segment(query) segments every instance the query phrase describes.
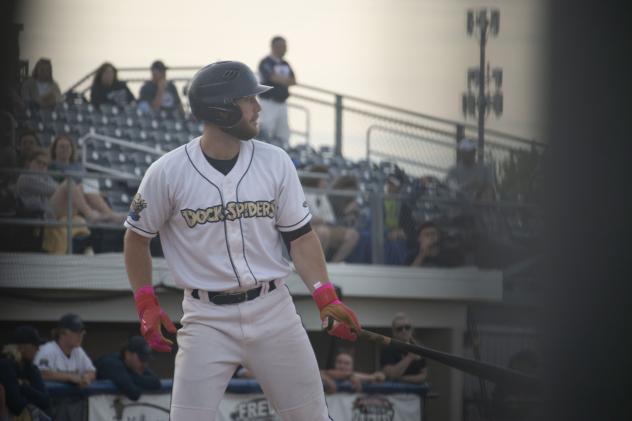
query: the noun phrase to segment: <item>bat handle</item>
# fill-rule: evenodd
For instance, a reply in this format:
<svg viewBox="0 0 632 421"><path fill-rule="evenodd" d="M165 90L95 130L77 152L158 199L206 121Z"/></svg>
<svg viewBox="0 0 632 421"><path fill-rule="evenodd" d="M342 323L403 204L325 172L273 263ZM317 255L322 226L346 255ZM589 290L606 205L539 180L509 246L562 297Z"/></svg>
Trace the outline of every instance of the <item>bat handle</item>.
<svg viewBox="0 0 632 421"><path fill-rule="evenodd" d="M391 338L372 332L361 329L357 330L354 330L358 336L367 339L367 340L381 344L385 346L389 345L391 342Z"/></svg>

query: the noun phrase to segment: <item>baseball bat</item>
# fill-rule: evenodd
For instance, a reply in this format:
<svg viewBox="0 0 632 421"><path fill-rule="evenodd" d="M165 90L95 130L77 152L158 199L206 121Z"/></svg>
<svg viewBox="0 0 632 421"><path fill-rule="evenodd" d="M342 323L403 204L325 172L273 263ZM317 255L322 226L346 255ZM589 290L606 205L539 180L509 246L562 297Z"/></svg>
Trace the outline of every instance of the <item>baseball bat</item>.
<svg viewBox="0 0 632 421"><path fill-rule="evenodd" d="M379 344L385 346L389 345L399 350L413 353L433 360L448 366L485 379L495 383L530 388L538 387L538 379L532 376L513 370L491 364L478 361L443 352L417 344L407 343L373 332L362 329L356 332L358 336Z"/></svg>

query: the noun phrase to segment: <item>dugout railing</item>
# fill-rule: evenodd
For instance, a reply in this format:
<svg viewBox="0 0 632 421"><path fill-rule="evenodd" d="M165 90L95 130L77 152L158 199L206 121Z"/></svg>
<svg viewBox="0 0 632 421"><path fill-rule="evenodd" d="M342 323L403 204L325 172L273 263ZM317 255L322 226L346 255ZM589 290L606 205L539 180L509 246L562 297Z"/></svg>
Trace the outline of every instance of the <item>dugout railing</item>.
<svg viewBox="0 0 632 421"><path fill-rule="evenodd" d="M83 389L74 385L56 382L45 382L46 388L51 398L54 410L69 416L69 421L91 421L96 418L94 414L90 414L89 405L89 397L103 395L114 395L109 408L114 420L121 420L130 419L127 413L132 407L140 408L141 419L161 419L160 414L166 415L169 411L168 405L169 401L165 400L166 405L140 401L134 402L124 398L114 384L108 380L98 380ZM428 398L435 398L437 394L432 394L430 384L426 382L419 384L388 382L373 384L364 382L361 392L354 392L350 381L336 381L338 394L357 393L361 396L384 398L394 394L414 396L419 397L419 407L420 421L426 420L426 404ZM260 386L256 380L234 378L229 381L225 394L236 396L247 395L264 397ZM170 395L173 383L172 379L162 379L160 390L143 392L145 396ZM371 414L369 407L369 413L363 414L369 419L380 414ZM272 419L274 415L268 413L266 419ZM347 417L351 420L351 412ZM256 417L247 419L260 419Z"/></svg>

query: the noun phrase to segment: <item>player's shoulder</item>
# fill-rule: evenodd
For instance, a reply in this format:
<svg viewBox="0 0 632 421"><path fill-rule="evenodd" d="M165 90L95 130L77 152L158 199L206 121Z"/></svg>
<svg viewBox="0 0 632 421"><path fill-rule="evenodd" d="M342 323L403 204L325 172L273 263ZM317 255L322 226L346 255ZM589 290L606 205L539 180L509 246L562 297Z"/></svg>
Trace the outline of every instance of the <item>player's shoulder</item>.
<svg viewBox="0 0 632 421"><path fill-rule="evenodd" d="M54 353L57 349L58 347L55 341L49 341L39 347L38 351L38 355L48 355Z"/></svg>
<svg viewBox="0 0 632 421"><path fill-rule="evenodd" d="M291 160L289 156L285 150L279 147L259 140L255 139L251 140L253 149L253 153L256 159L264 159L270 163L275 162L279 163L284 162Z"/></svg>
<svg viewBox="0 0 632 421"><path fill-rule="evenodd" d="M87 354L83 348L79 346L80 347L75 347L71 352L71 357L77 358L81 358L84 356L88 357L87 356Z"/></svg>
<svg viewBox="0 0 632 421"><path fill-rule="evenodd" d="M187 155L187 147L200 138L195 138L189 142L178 147L166 153L153 162L151 166L154 171L158 169L165 169L180 168L182 167L182 163L188 160Z"/></svg>

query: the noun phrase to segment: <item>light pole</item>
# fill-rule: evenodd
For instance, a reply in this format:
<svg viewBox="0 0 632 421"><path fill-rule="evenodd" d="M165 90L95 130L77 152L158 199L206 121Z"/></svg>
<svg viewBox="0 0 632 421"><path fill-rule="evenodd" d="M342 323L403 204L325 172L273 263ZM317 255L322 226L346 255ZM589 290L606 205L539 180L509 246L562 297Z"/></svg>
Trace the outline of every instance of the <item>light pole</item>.
<svg viewBox="0 0 632 421"><path fill-rule="evenodd" d="M488 63L486 64L485 49L489 35L496 36L499 31L500 14L498 9L479 9L478 11L468 10L467 15L467 30L468 36L475 36L479 39L480 53L479 68L468 68L468 91L463 94L462 101L463 112L466 118L469 116L478 117L478 163L484 163L484 148L485 144L484 137L485 119L491 108L498 117L502 113L503 105L503 96L500 90L502 86L502 69L496 67L490 72ZM496 88L493 94L488 89L492 79ZM478 94L472 89L478 87Z"/></svg>

